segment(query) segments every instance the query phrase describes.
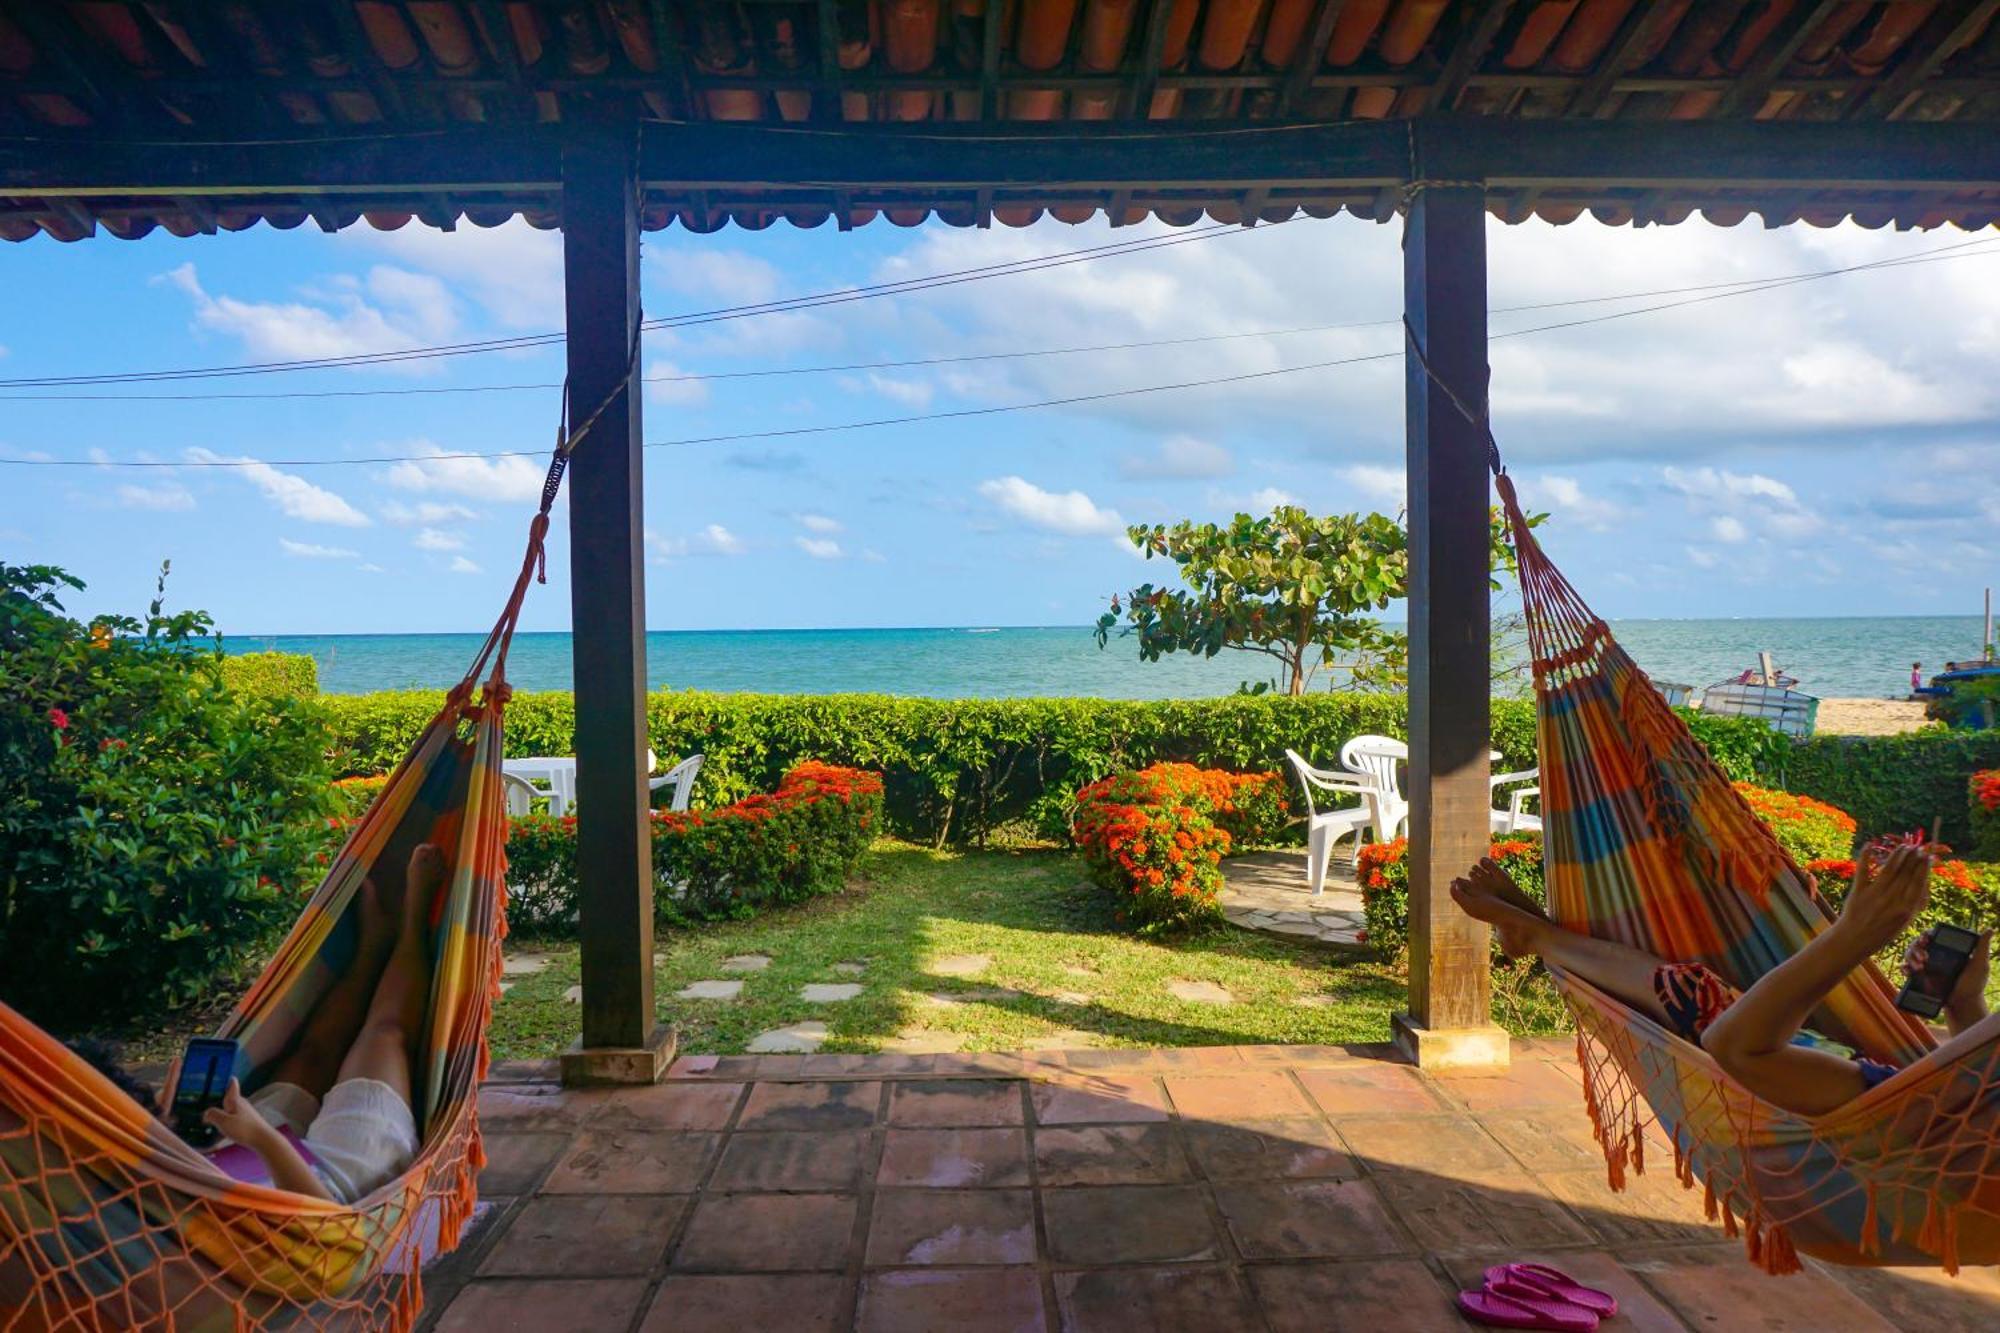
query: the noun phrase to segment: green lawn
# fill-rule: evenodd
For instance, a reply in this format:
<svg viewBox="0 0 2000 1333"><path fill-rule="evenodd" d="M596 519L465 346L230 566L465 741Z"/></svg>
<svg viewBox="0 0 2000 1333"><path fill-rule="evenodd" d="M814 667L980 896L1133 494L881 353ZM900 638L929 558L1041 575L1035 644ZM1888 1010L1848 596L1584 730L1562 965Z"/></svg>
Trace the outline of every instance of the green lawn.
<svg viewBox="0 0 2000 1333"><path fill-rule="evenodd" d="M846 893L744 921L662 934L658 939L658 1013L678 1024L685 1052L737 1053L759 1032L808 1019L827 1023L829 1051L875 1051L901 1037L952 1041L969 1050L1016 1049L1045 1040L1063 1045L1170 1046L1242 1043L1340 1043L1388 1040L1390 1014L1403 1006L1406 986L1394 968L1374 958L1225 927L1168 941L1140 940L1114 927L1105 897L1088 884L1075 857L1059 851L944 852L886 842L869 855ZM576 1036L579 1011L563 994L579 980L575 945L516 940L509 951L547 953L546 970L516 978L496 1009L491 1038L496 1059L550 1056ZM732 977L746 983L734 1000L682 1000L674 994L691 982ZM806 983L860 982L861 995L839 1003L811 1003L798 995ZM1168 993L1175 981L1213 982L1230 992L1229 1004L1190 1002ZM985 954L991 962L975 976L946 976L933 970L940 959ZM772 960L762 972L725 973L721 960L742 954L764 954ZM1533 1004L1524 1026L1547 1029L1547 1007ZM863 963L859 976L835 971L838 963ZM965 996L947 1005L931 996Z"/></svg>

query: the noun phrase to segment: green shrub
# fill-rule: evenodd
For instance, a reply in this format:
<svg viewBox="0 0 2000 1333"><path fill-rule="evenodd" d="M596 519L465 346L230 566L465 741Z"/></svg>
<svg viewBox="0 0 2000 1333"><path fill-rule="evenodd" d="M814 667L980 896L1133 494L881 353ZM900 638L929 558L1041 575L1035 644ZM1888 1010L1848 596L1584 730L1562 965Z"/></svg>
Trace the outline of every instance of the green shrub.
<svg viewBox="0 0 2000 1333"><path fill-rule="evenodd" d="M772 794L752 796L725 807L677 813L654 811L652 835L656 917L664 924L746 916L767 905L800 901L842 888L882 824L882 788L878 775L809 762L788 771ZM535 814L510 819L507 846L510 926L524 933L562 935L573 933L577 923L576 818Z"/></svg>
<svg viewBox="0 0 2000 1333"><path fill-rule="evenodd" d="M1877 955L1877 961L1894 985L1902 980L1901 961L1910 943L1925 931L1945 923L1984 933L2000 926L2000 864L1945 859L1933 864L1928 902L1905 932ZM1813 862L1805 866L1836 913L1841 908L1856 870L1854 859L1840 858Z"/></svg>
<svg viewBox="0 0 2000 1333"><path fill-rule="evenodd" d="M1132 922L1142 933L1184 928L1220 919L1221 859L1237 840L1262 841L1290 814L1281 779L1275 772L1238 774L1173 762L1110 776L1078 792L1072 837L1097 883L1115 896L1119 919Z"/></svg>
<svg viewBox="0 0 2000 1333"><path fill-rule="evenodd" d="M1965 787L1973 772L2000 766L2000 732L1949 732L1928 730L1887 737L1816 737L1788 746L1779 761L1761 770L1758 781L1829 802L1855 817L1862 838L1930 829L1934 820L1941 821L1939 837L1953 847L1969 846L1970 834Z"/></svg>
<svg viewBox="0 0 2000 1333"><path fill-rule="evenodd" d="M1406 961L1409 935L1410 897L1407 837L1384 842L1364 844L1357 855L1356 878L1361 889L1366 922L1364 942L1394 961ZM1536 902L1546 901L1540 834L1522 833L1492 840L1488 853ZM1495 945L1494 960L1502 961Z"/></svg>
<svg viewBox="0 0 2000 1333"><path fill-rule="evenodd" d="M1839 808L1807 796L1759 787L1748 782L1737 782L1735 788L1795 862L1801 866L1811 862L1848 857L1854 849L1857 827L1856 820Z"/></svg>
<svg viewBox="0 0 2000 1333"><path fill-rule="evenodd" d="M294 915L311 885L310 862L331 810L322 724L309 700L241 695L225 686L208 618L199 612L163 613L157 598L143 618L101 617L86 626L63 613L59 597L82 584L52 566L0 567L0 993L39 1023L67 1028L122 1022L197 997L240 970Z"/></svg>
<svg viewBox="0 0 2000 1333"><path fill-rule="evenodd" d="M1949 694L1928 699L1926 707L1926 717L1955 729L2000 728L2000 676L1986 676L1951 682Z"/></svg>
<svg viewBox="0 0 2000 1333"><path fill-rule="evenodd" d="M1971 834L1967 847L1968 854L1978 860L2000 862L2000 768L1974 773L1968 783L1968 815Z"/></svg>
<svg viewBox="0 0 2000 1333"><path fill-rule="evenodd" d="M219 661L222 681L236 693L271 697L311 698L318 694L317 662L311 655L268 651L223 655Z"/></svg>

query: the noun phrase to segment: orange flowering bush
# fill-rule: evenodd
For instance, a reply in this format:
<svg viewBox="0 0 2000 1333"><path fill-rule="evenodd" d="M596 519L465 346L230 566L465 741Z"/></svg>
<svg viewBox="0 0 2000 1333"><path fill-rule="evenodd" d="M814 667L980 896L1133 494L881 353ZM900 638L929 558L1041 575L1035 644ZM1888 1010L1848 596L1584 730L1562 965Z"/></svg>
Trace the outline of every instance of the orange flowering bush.
<svg viewBox="0 0 2000 1333"><path fill-rule="evenodd" d="M1901 982L1900 961L1909 942L1921 932L1945 923L1981 932L2000 926L2000 865L1954 859L1946 855L1933 864L1928 902L1906 933L1880 954L1877 960L1893 982ZM1831 858L1809 862L1805 868L1814 878L1822 895L1837 912L1843 903L1857 868L1853 859ZM1938 852L1948 854L1950 849L1939 843Z"/></svg>
<svg viewBox="0 0 2000 1333"><path fill-rule="evenodd" d="M1971 848L1976 856L1986 860L2000 861L2000 768L1974 772L1969 782L1970 820L1972 832Z"/></svg>
<svg viewBox="0 0 2000 1333"><path fill-rule="evenodd" d="M1355 874L1362 893L1366 924L1364 941L1390 957L1401 958L1407 950L1410 908L1408 846L1406 837L1387 842L1366 844L1358 852ZM1501 865L1524 891L1537 900L1545 898L1541 835L1525 832L1491 841L1488 854Z"/></svg>
<svg viewBox="0 0 2000 1333"><path fill-rule="evenodd" d="M1183 928L1219 918L1220 862L1237 841L1267 841L1290 814L1281 777L1272 772L1244 774L1200 769L1186 763L1166 763L1112 775L1079 791L1071 833L1095 880L1118 897L1120 918L1132 921L1142 933Z"/></svg>
<svg viewBox="0 0 2000 1333"><path fill-rule="evenodd" d="M1767 825L1793 860L1803 867L1811 862L1844 858L1852 852L1858 825L1854 818L1836 806L1805 796L1739 782L1734 785L1760 820Z"/></svg>

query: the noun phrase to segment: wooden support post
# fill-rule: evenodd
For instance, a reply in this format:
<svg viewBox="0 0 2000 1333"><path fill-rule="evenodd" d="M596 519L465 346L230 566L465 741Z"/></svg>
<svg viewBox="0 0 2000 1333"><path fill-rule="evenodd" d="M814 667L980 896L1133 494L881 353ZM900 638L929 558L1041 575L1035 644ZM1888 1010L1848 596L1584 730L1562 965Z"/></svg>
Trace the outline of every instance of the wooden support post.
<svg viewBox="0 0 2000 1333"><path fill-rule="evenodd" d="M565 1082L652 1082L672 1055L672 1033L655 1027L653 991L653 885L646 771L646 689L641 394L618 389L633 364L632 345L640 315L637 135L627 123L579 128L562 150L562 210L566 285L569 427L573 433L602 404L602 414L576 446L569 471L572 622L576 729L582 1037L561 1059Z"/></svg>
<svg viewBox="0 0 2000 1333"><path fill-rule="evenodd" d="M1408 206L1404 235L1405 310L1413 345L1405 352L1409 546L1410 1013L1395 1017L1396 1043L1423 1068L1505 1065L1508 1039L1490 1020L1489 929L1459 911L1446 887L1484 855L1490 832L1489 497L1487 433L1455 406L1445 386L1475 412L1486 402L1487 334L1484 189L1458 182L1417 187Z"/></svg>

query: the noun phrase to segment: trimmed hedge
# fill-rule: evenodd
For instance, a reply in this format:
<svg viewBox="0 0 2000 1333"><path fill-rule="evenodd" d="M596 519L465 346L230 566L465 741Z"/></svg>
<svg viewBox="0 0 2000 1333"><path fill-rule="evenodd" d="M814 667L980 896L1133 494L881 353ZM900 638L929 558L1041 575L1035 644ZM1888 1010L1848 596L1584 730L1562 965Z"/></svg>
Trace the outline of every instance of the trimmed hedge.
<svg viewBox="0 0 2000 1333"><path fill-rule="evenodd" d="M1965 733L1929 730L1888 737L1816 737L1787 748L1778 763L1766 767L1759 779L1832 804L1854 815L1863 838L1930 829L1933 820L1941 820L1939 838L1956 849L1970 846L1971 832L1966 794L1969 777L1976 771L2000 766L2000 732Z"/></svg>
<svg viewBox="0 0 2000 1333"><path fill-rule="evenodd" d="M792 764L812 759L883 772L891 832L941 844L979 842L1003 824L1027 819L1050 838L1066 836L1077 790L1116 771L1172 761L1233 770L1282 769L1286 747L1330 763L1345 740L1360 734L1406 735L1403 701L1381 695L1246 696L1160 701L1082 699L942 700L871 695L772 695L663 690L648 696L649 741L664 762L698 751L706 756L697 797L708 806L771 787ZM322 696L332 723L335 772L353 775L387 772L442 701L437 691ZM573 753L573 702L567 691L516 694L508 708L507 752L517 756ZM1697 718L1693 725L1735 778L1752 778L1763 755L1786 743L1755 720ZM1492 738L1508 769L1535 764L1533 705L1525 700L1494 701Z"/></svg>
<svg viewBox="0 0 2000 1333"><path fill-rule="evenodd" d="M1982 860L2000 862L2000 768L1973 773L1968 784L1968 810L1971 832L1968 848L1969 855Z"/></svg>
<svg viewBox="0 0 2000 1333"><path fill-rule="evenodd" d="M311 655L268 651L240 654L224 654L219 659L222 681L233 692L267 697L311 698L318 694L317 662Z"/></svg>

